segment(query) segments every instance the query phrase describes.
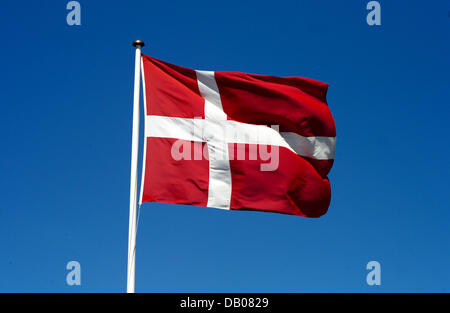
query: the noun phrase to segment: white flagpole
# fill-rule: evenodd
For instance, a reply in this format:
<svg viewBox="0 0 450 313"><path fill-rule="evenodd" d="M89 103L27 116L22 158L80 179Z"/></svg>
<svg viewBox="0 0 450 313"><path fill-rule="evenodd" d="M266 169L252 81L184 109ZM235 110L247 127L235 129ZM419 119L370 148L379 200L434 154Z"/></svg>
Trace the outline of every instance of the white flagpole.
<svg viewBox="0 0 450 313"><path fill-rule="evenodd" d="M135 293L135 267L136 245L136 216L137 194L138 147L139 133L139 119L140 85L141 48L144 46L144 42L137 40L133 42L133 46L136 47L135 62L134 92L133 109L132 143L131 164L130 192L129 219L129 230L128 253L127 280L127 293Z"/></svg>

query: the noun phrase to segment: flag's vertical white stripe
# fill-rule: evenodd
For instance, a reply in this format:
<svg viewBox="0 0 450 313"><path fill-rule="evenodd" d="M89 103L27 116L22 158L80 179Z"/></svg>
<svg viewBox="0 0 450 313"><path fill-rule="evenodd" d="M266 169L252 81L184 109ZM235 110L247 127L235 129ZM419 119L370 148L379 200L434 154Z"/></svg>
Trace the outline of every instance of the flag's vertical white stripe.
<svg viewBox="0 0 450 313"><path fill-rule="evenodd" d="M227 120L227 116L223 110L220 95L213 71L196 71L199 89L202 96L205 100L205 119L218 120Z"/></svg>
<svg viewBox="0 0 450 313"><path fill-rule="evenodd" d="M223 109L218 88L213 71L196 71L199 90L202 96L205 100L205 119L210 127L209 131L204 131L206 138L208 148L209 160L209 176L208 199L207 206L222 209L230 209L230 205L232 186L230 165L228 151L228 146L225 140L225 129L221 128L221 123L214 123L218 121L226 121L227 117Z"/></svg>
<svg viewBox="0 0 450 313"><path fill-rule="evenodd" d="M145 177L147 150L147 136L145 134L143 152L142 165L141 181L140 192L139 205L143 204L142 203L144 184ZM146 92L146 82L145 78L144 67L142 57L141 60L141 70L142 80L144 104L144 134L148 133L147 132L148 123L147 120L147 104L146 99L147 101Z"/></svg>

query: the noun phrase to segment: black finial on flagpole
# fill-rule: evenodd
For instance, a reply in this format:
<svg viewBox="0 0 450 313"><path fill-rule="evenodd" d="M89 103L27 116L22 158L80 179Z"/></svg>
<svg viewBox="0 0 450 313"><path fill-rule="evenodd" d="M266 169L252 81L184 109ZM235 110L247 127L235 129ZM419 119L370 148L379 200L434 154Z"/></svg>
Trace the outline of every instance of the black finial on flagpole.
<svg viewBox="0 0 450 313"><path fill-rule="evenodd" d="M144 42L140 40L136 40L131 44L135 47L141 47L141 48L145 46Z"/></svg>

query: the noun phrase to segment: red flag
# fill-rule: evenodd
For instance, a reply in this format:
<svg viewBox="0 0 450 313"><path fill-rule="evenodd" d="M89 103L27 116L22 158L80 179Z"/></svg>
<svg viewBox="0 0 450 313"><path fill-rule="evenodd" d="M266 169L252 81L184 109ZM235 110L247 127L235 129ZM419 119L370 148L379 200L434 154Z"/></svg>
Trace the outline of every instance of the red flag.
<svg viewBox="0 0 450 313"><path fill-rule="evenodd" d="M177 66L143 55L142 68L144 86L145 126L144 160L140 202L160 202L213 207L223 209L268 211L310 217L319 217L327 212L331 196L330 184L327 175L333 164L336 134L334 121L326 101L327 84L306 78L292 77L278 77L230 72L198 71Z"/></svg>

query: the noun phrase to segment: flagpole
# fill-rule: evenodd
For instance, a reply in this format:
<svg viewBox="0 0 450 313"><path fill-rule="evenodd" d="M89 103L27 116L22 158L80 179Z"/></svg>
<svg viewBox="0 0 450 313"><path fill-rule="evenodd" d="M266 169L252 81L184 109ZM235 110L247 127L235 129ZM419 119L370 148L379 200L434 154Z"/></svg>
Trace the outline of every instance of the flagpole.
<svg viewBox="0 0 450 313"><path fill-rule="evenodd" d="M133 115L132 138L131 166L130 189L129 220L129 230L128 253L127 278L127 293L135 293L135 268L136 246L136 217L137 195L138 146L139 134L139 124L140 80L141 52L141 48L144 47L144 42L137 40L132 43L136 49L135 58L134 94L133 103Z"/></svg>

